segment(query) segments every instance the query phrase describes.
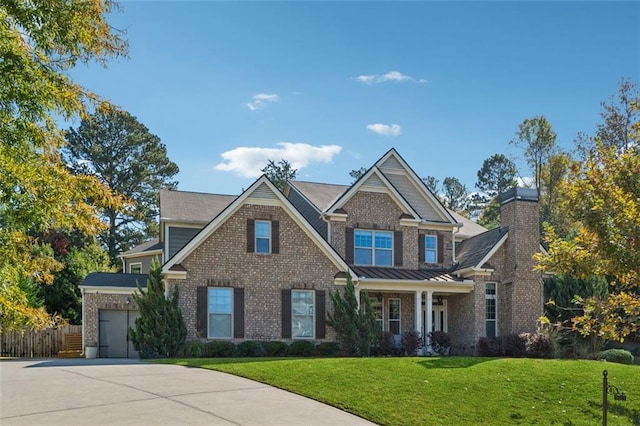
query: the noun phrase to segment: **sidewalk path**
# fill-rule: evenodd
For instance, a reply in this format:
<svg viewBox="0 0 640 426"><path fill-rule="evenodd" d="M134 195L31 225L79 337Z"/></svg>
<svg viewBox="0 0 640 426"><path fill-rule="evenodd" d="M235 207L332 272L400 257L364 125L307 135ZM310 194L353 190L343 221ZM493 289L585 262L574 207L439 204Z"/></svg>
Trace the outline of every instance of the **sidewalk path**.
<svg viewBox="0 0 640 426"><path fill-rule="evenodd" d="M0 362L0 425L107 425L172 425L195 424L222 425L373 425L365 420L321 403L263 384L223 373L202 369L168 365L142 363L136 360L98 359L45 359L41 360L4 360Z"/></svg>

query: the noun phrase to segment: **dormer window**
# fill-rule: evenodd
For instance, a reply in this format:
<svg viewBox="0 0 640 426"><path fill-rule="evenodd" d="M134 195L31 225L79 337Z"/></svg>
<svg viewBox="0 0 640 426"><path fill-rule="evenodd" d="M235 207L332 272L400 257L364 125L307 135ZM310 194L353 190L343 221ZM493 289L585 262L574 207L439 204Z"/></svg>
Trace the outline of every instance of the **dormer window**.
<svg viewBox="0 0 640 426"><path fill-rule="evenodd" d="M354 233L354 255L355 264L359 265L376 266L393 266L393 232L387 231L377 231L356 229Z"/></svg>
<svg viewBox="0 0 640 426"><path fill-rule="evenodd" d="M438 258L437 247L438 246L437 241L437 235L425 235L425 263L437 263Z"/></svg>

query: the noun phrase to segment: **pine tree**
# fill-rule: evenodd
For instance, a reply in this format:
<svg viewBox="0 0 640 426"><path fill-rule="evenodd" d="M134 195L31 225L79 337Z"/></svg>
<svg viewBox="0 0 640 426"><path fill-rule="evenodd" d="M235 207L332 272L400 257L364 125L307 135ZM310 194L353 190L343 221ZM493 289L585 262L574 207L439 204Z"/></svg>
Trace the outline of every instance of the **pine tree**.
<svg viewBox="0 0 640 426"><path fill-rule="evenodd" d="M177 285L173 289L170 298L165 297L160 264L156 259L152 264L147 282L147 287L146 291L138 285L139 294L134 294L133 299L139 308L140 316L135 322L135 329L129 329L134 347L139 353L141 358L162 357L176 357L184 345L187 334L186 326L180 309L178 305L179 293Z"/></svg>

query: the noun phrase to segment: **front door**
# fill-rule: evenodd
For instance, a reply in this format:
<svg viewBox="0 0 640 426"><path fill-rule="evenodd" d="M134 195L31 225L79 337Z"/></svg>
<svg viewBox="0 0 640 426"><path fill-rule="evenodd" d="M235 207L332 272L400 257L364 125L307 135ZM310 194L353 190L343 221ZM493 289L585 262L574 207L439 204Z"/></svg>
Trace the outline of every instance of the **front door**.
<svg viewBox="0 0 640 426"><path fill-rule="evenodd" d="M99 310L99 356L102 358L128 358L137 357L138 354L133 347L129 333L129 327L135 327L135 320L139 315L139 311L109 310Z"/></svg>

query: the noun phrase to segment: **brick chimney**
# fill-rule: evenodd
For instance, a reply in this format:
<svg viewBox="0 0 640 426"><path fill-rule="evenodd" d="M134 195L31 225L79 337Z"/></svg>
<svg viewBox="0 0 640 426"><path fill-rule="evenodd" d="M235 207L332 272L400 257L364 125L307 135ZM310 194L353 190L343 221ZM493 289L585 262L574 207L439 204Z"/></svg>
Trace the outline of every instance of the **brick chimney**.
<svg viewBox="0 0 640 426"><path fill-rule="evenodd" d="M505 318L506 333L535 332L537 320L543 313L544 296L541 272L534 270L535 262L531 256L540 251L539 213L538 194L537 189L517 188L512 188L500 196L500 210L502 226L508 226L508 235L505 245L505 251L504 292L502 300L504 305L504 313L511 318Z"/></svg>

